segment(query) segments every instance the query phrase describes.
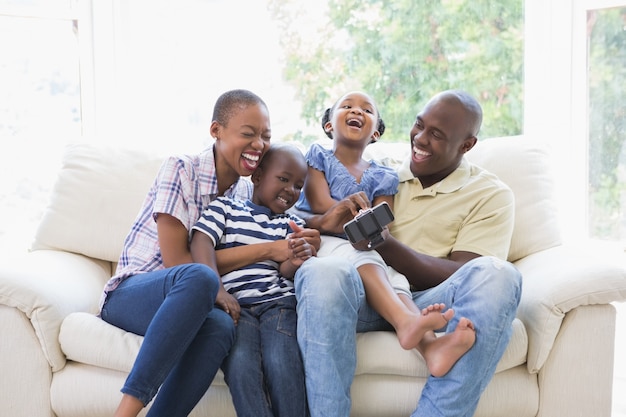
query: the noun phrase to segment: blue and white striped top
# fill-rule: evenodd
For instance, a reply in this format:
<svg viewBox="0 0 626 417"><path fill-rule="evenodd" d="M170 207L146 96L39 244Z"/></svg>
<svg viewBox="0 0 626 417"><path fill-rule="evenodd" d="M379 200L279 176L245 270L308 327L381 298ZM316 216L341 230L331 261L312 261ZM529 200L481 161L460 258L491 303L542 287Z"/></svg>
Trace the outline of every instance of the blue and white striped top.
<svg viewBox="0 0 626 417"><path fill-rule="evenodd" d="M217 197L202 214L192 229L206 234L211 238L217 250L251 244L260 243L285 239L287 235L293 232L288 221L293 220L299 225L305 225L303 220L291 214L275 214L267 207L256 205L249 200L242 201L226 197ZM288 296L295 296L293 282L281 276L278 263L270 259L262 262L249 265L241 269L230 272L222 276L222 281L225 289L237 299L242 306L257 304Z"/></svg>

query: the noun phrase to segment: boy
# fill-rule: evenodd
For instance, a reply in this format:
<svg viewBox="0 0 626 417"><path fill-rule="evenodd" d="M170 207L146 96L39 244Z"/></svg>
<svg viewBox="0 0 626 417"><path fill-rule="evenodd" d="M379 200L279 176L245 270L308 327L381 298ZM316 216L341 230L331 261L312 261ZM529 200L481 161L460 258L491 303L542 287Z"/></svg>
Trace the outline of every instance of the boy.
<svg viewBox="0 0 626 417"><path fill-rule="evenodd" d="M283 262L268 259L235 269L220 267L223 287L241 305L235 343L223 365L224 373L238 417L304 416L308 414L303 366L296 337L295 291L292 280L296 270L309 258L316 255L319 244L310 244L304 238L290 239L291 232L300 230L304 220L284 212L295 204L301 192L307 173L307 165L303 155L296 147L287 145L273 145L266 153L261 163L252 176L254 187L252 199L244 201L223 197L212 202L192 229L191 252L195 261L213 265L217 264L216 250L234 250L238 247L272 241L288 239L291 256Z"/></svg>

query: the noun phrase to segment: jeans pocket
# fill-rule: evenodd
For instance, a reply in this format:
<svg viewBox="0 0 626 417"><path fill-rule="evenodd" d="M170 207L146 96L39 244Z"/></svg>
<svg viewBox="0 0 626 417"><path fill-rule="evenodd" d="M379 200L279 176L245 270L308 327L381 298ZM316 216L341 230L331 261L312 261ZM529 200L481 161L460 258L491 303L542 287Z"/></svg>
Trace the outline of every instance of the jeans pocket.
<svg viewBox="0 0 626 417"><path fill-rule="evenodd" d="M284 307L280 308L280 310L277 325L277 331L291 337L296 337L297 333L297 315L294 307Z"/></svg>

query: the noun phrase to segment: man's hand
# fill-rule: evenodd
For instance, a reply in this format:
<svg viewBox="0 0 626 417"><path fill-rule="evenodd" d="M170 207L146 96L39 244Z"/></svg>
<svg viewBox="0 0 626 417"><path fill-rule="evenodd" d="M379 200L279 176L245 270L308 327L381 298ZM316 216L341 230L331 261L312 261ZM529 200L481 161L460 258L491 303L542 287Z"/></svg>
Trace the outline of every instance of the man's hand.
<svg viewBox="0 0 626 417"><path fill-rule="evenodd" d="M373 250L381 246L390 235L388 227L384 226L381 235L382 239L375 243L373 243L366 239L360 241L352 244L353 247L358 250L365 251Z"/></svg>

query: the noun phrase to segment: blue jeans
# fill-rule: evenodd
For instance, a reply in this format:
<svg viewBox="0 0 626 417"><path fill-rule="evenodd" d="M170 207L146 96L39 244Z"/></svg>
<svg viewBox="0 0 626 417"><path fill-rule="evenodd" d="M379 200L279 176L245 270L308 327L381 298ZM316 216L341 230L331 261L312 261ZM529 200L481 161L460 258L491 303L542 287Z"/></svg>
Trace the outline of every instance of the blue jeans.
<svg viewBox="0 0 626 417"><path fill-rule="evenodd" d="M455 310L455 316L448 325L446 331L453 331L460 317L470 317L476 328L476 343L454 366L444 377L428 379L412 417L437 417L441 416L468 417L473 415L483 391L495 372L496 366L508 344L512 333L511 323L515 317L521 294L521 275L512 264L490 257L479 257L467 263L439 286L413 294L413 299L420 309L430 304L442 302ZM297 272L295 281L298 304L298 336L305 366L308 399L312 416L335 416L348 417L351 405L349 392L356 365L356 331L390 330L389 325L366 304L362 283L356 270L344 260L330 257L309 259Z"/></svg>
<svg viewBox="0 0 626 417"><path fill-rule="evenodd" d="M296 328L297 322L295 297L290 296L276 300L242 308L240 318L237 326L235 343L223 365L225 380L229 387L238 417L304 417L308 414L305 387L304 370L296 336Z"/></svg>
<svg viewBox="0 0 626 417"><path fill-rule="evenodd" d="M233 319L223 311L213 307L219 287L219 277L209 267L198 264L187 264L133 276L123 281L118 288L110 293L101 313L103 320L125 330L145 337L132 369L121 391L139 399L145 406L159 393L149 411L147 416L187 416L206 392L222 362L234 342L235 332Z"/></svg>

